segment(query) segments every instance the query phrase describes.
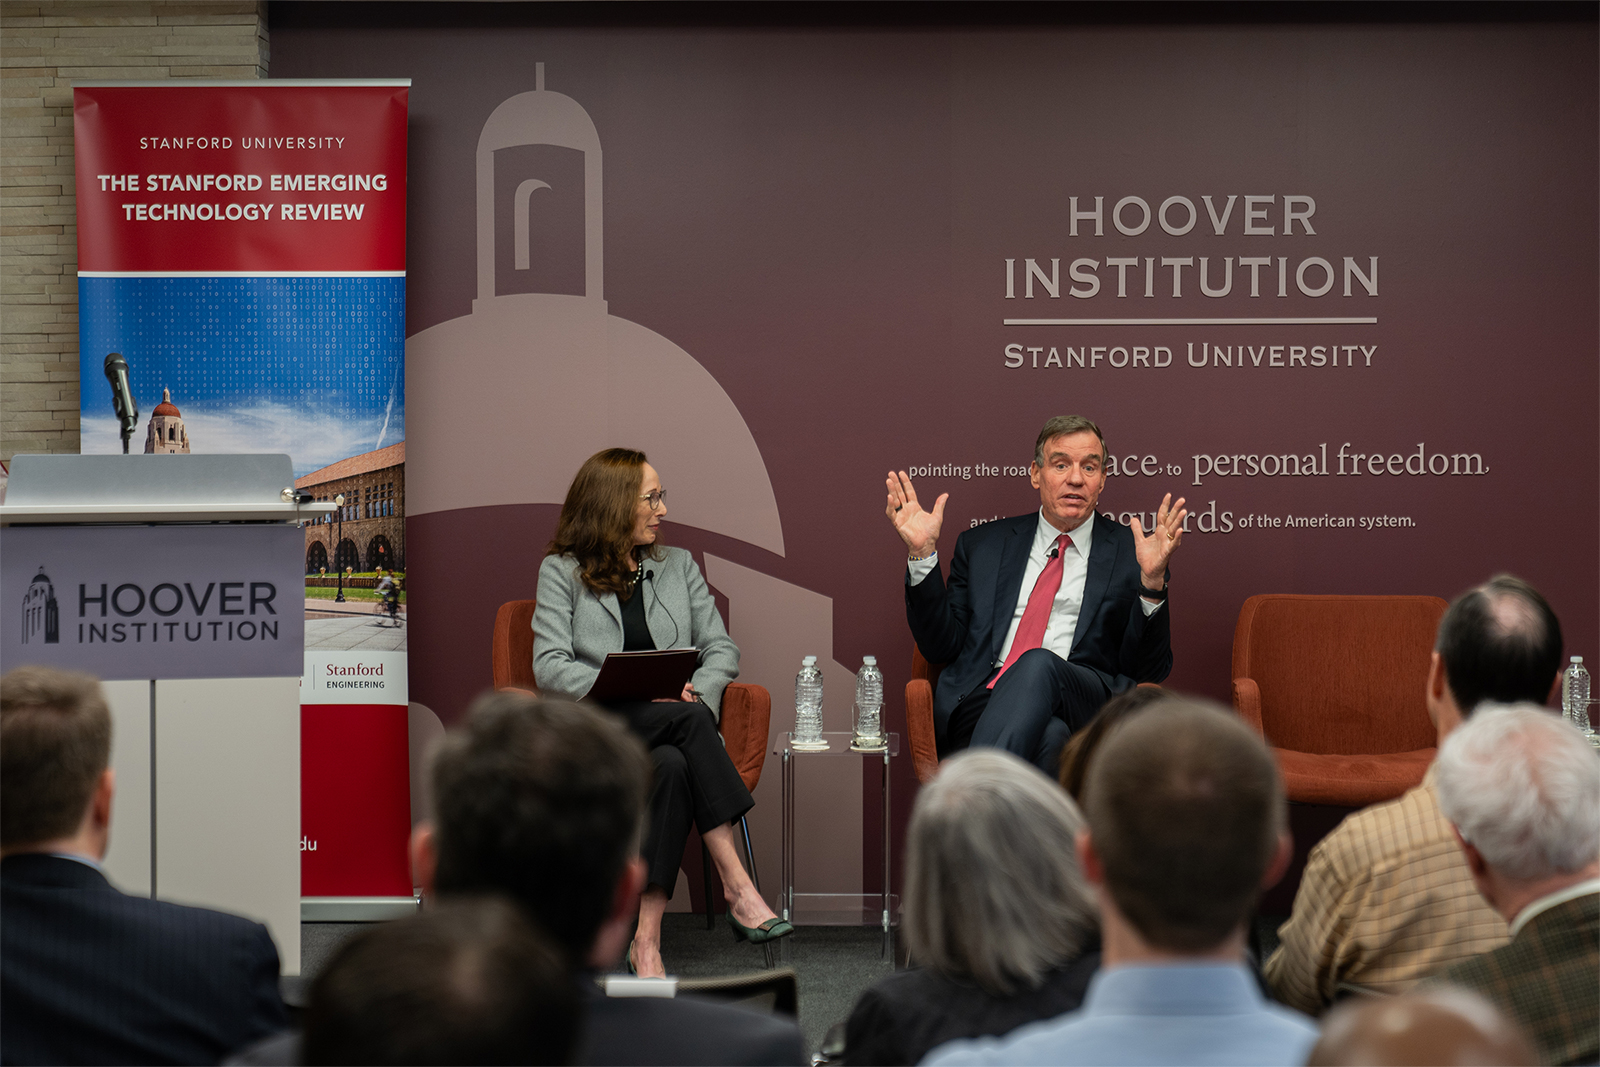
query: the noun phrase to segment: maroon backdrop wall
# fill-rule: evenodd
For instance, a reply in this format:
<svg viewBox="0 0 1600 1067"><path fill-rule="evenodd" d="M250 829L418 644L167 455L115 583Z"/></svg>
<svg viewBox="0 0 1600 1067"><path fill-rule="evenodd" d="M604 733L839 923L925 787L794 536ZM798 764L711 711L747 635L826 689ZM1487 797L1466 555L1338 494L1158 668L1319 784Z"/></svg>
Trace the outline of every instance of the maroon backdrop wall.
<svg viewBox="0 0 1600 1067"><path fill-rule="evenodd" d="M741 412L765 464L783 527L783 555L708 530L674 527L672 539L833 598L834 658L851 666L871 652L885 665L893 726L911 657L900 592L903 552L882 514L886 468L959 468L915 479L924 493L951 492L944 546L975 521L1038 507L1021 477L1038 425L1057 412L1099 419L1114 457L1139 460L1108 484L1103 511L1149 511L1170 490L1199 512L1173 564L1174 687L1227 700L1232 630L1242 599L1257 592L1454 594L1502 569L1525 576L1551 598L1574 654L1600 654L1600 424L1597 420L1597 41L1594 25L992 27L970 30L648 27L384 25L390 10L334 18L279 3L272 35L274 77L412 77L409 335L468 314L476 292L474 151L483 122L501 101L534 88L534 63L591 116L605 150L605 289L611 313L667 336L706 368ZM450 720L488 680L488 636L496 604L531 591L557 507L546 501L438 511L410 518L412 694ZM1376 319L1346 323L1007 325L1013 319L1253 319ZM634 398L639 421L695 419L694 410L662 410L645 387ZM1309 224L1285 221L1286 196L1315 201ZM487 453L517 425L471 427ZM1257 292L1243 259L1262 257ZM1286 455L1312 471L1285 476ZM775 693L775 727L789 701Z"/></svg>

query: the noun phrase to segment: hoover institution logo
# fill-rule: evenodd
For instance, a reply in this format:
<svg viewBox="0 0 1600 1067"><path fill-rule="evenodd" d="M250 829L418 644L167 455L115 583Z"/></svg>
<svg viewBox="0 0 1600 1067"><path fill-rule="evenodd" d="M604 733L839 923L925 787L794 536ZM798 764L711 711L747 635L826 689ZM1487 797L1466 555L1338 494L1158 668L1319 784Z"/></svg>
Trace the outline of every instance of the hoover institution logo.
<svg viewBox="0 0 1600 1067"><path fill-rule="evenodd" d="M35 526L17 524L0 527L0 662L31 662L94 673L105 680L298 676L303 660L303 613L289 595L298 591L302 531L293 525Z"/></svg>
<svg viewBox="0 0 1600 1067"><path fill-rule="evenodd" d="M111 589L109 583L79 584L79 607L78 642L82 643L123 643L273 641L278 640L279 620L273 603L278 592L275 583L263 581L209 581L203 584L162 582L147 590L136 583L126 582ZM246 618L205 618L209 615L242 616ZM112 621L116 616L128 621Z"/></svg>
<svg viewBox="0 0 1600 1067"><path fill-rule="evenodd" d="M51 580L41 567L31 583L23 599L21 640L26 645L42 638L44 644L58 644L60 639L59 610Z"/></svg>

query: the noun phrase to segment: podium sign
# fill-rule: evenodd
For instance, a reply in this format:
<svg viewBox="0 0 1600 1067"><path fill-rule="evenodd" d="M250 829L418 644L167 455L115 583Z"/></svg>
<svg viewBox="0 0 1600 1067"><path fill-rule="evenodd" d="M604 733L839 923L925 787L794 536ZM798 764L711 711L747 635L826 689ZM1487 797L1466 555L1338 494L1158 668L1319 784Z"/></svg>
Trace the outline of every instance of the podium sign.
<svg viewBox="0 0 1600 1067"><path fill-rule="evenodd" d="M303 579L298 570L302 532L295 526L212 525L5 527L0 535L0 663L32 663L93 673L105 680L300 676L303 666Z"/></svg>
<svg viewBox="0 0 1600 1067"><path fill-rule="evenodd" d="M111 768L116 772L113 830L102 867L123 892L222 909L266 923L286 974L299 973L300 682L304 633L300 522L322 517L332 506L283 498L294 476L288 455L149 454L145 455L21 455L14 458L6 504L0 506L0 669L28 664L82 671L99 677L112 720Z"/></svg>

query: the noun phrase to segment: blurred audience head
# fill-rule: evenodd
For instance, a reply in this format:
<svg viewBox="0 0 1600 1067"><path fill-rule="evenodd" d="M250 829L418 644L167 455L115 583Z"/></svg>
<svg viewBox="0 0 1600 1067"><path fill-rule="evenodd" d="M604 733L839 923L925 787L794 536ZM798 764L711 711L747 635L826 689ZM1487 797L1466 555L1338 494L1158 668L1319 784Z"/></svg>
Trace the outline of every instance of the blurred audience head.
<svg viewBox="0 0 1600 1067"><path fill-rule="evenodd" d="M1491 1067L1495 1065L1530 1067L1538 1062L1530 1042L1517 1026L1488 1001L1471 992L1449 987L1399 995L1348 1000L1332 1009L1323 1019L1322 1035L1310 1054L1307 1067Z"/></svg>
<svg viewBox="0 0 1600 1067"><path fill-rule="evenodd" d="M1110 731L1133 713L1169 695L1157 686L1136 686L1110 698L1084 728L1074 733L1062 750L1060 758L1059 780L1061 785L1075 801L1081 803L1083 786L1090 760Z"/></svg>
<svg viewBox="0 0 1600 1067"><path fill-rule="evenodd" d="M905 931L912 958L930 970L973 982L990 993L1002 995L1037 986L1049 970L1076 956L1096 932L1093 902L1077 863L1073 844L1083 820L1074 803L1040 771L1011 754L992 749L968 749L944 761L937 776L918 795L907 835Z"/></svg>
<svg viewBox="0 0 1600 1067"><path fill-rule="evenodd" d="M1467 846L1468 863L1476 875L1484 864L1503 883L1542 883L1566 877L1576 881L1592 876L1600 857L1600 760L1580 731L1551 711L1530 703L1507 706L1485 703L1443 742L1434 766L1440 807ZM1500 908L1504 902L1491 898L1490 903Z"/></svg>
<svg viewBox="0 0 1600 1067"><path fill-rule="evenodd" d="M8 853L73 838L85 830L85 819L109 822L111 776L108 770L112 729L109 710L98 680L89 675L36 666L22 666L0 676L0 849ZM104 837L104 825L90 828Z"/></svg>
<svg viewBox="0 0 1600 1067"><path fill-rule="evenodd" d="M566 700L543 700L518 692L497 692L479 698L462 725L448 732L434 755L431 770L431 838L418 852L432 851L431 889L441 895L504 892L519 904L579 963L585 958L602 924L618 907L615 899L620 879L637 853L652 768L643 746L615 716Z"/></svg>
<svg viewBox="0 0 1600 1067"><path fill-rule="evenodd" d="M1265 885L1280 875L1288 857L1285 796L1277 767L1264 742L1234 715L1211 704L1167 696L1129 718L1105 740L1088 771L1083 804L1088 830L1083 853L1119 914L1151 949L1194 956L1217 950L1242 927Z"/></svg>
<svg viewBox="0 0 1600 1067"><path fill-rule="evenodd" d="M349 939L334 954L311 985L305 1019L304 1062L308 1064L559 1064L571 1062L580 1027L581 1005L562 952L505 899L492 897L458 898L409 918L381 924Z"/></svg>
<svg viewBox="0 0 1600 1067"><path fill-rule="evenodd" d="M1435 648L1450 693L1462 719L1468 717L1482 701L1545 703L1560 667L1563 642L1559 621L1542 595L1527 582L1504 573L1456 598L1439 623Z"/></svg>

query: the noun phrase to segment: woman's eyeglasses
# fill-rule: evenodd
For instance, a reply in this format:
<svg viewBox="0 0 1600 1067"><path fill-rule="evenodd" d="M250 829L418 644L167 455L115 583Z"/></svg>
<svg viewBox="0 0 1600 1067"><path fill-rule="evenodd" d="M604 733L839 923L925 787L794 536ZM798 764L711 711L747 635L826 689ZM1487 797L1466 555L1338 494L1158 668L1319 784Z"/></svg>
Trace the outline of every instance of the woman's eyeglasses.
<svg viewBox="0 0 1600 1067"><path fill-rule="evenodd" d="M666 497L664 489L654 491L650 493L641 495L639 499L647 504L652 512L664 505Z"/></svg>

